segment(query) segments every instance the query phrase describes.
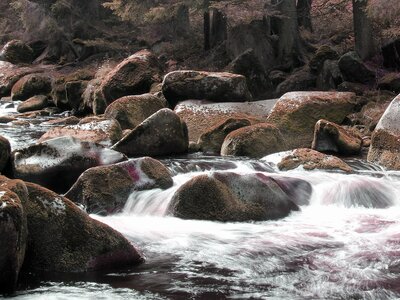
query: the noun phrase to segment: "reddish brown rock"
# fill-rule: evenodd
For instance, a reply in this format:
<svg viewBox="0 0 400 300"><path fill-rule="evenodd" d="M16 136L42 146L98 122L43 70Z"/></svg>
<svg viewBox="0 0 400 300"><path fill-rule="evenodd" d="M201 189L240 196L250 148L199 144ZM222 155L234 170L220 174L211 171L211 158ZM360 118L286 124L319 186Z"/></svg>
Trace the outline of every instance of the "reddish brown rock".
<svg viewBox="0 0 400 300"><path fill-rule="evenodd" d="M290 170L295 169L301 166L306 170L312 170L316 169L327 170L341 170L345 172L351 172L352 170L350 166L340 159L334 156L324 154L314 150L305 148L300 148L290 152L284 157L278 165L279 170Z"/></svg>
<svg viewBox="0 0 400 300"><path fill-rule="evenodd" d="M2 136L0 136L0 173L1 173L8 163L10 158L11 151L11 147L9 141L5 138Z"/></svg>
<svg viewBox="0 0 400 300"><path fill-rule="evenodd" d="M391 91L396 93L400 93L400 73L390 73L388 74L387 74L378 81L378 88L381 89Z"/></svg>
<svg viewBox="0 0 400 300"><path fill-rule="evenodd" d="M1 245L0 250L0 294L5 293L11 293L15 290L20 270L24 261L27 232L27 221L25 212L21 201L17 194L10 190L8 183L3 181L4 177L2 177L0 182L2 182L0 186L0 241Z"/></svg>
<svg viewBox="0 0 400 300"><path fill-rule="evenodd" d="M117 120L121 126L122 129L132 129L134 128L154 113L163 108L166 108L166 103L161 99L151 94L143 94L145 95L126 96L116 100L107 107L104 114L106 118L113 119Z"/></svg>
<svg viewBox="0 0 400 300"><path fill-rule="evenodd" d="M266 123L261 123L255 125L243 127L232 132L226 136L221 148L221 155L225 156L229 155L238 156L247 156L249 157L260 158L269 154L282 151L285 147L285 142L279 130L273 125Z"/></svg>
<svg viewBox="0 0 400 300"><path fill-rule="evenodd" d="M242 175L230 172L226 173L216 172L210 175L201 175L195 177L183 185L177 190L172 199L169 208L169 213L177 217L185 219L194 219L218 221L243 221L254 220L258 221L276 219L286 217L291 211L298 210L298 206L293 202L288 195L274 179L261 173Z"/></svg>
<svg viewBox="0 0 400 300"><path fill-rule="evenodd" d="M76 125L69 125L61 127L55 127L50 129L40 138L38 142L43 142L47 140L55 138L64 136L73 137L86 142L98 143L105 146L110 146L118 141L122 138L122 131L120 126L118 122L114 120L104 120L94 121Z"/></svg>
<svg viewBox="0 0 400 300"><path fill-rule="evenodd" d="M24 113L24 112L40 110L44 109L48 105L49 101L48 102L48 97L44 95L37 95L39 96L34 96L23 102L18 105L17 110L20 113Z"/></svg>
<svg viewBox="0 0 400 300"><path fill-rule="evenodd" d="M92 219L72 202L64 197L33 183L26 183L29 194L29 200L24 206L27 215L29 236L24 266L28 271L73 272L82 272L123 268L136 265L144 261L142 254L122 235L103 223Z"/></svg>
<svg viewBox="0 0 400 300"><path fill-rule="evenodd" d="M371 144L368 155L368 161L377 163L389 169L400 170L400 126L398 121L400 116L400 94L392 101L381 118L372 135L371 140Z"/></svg>
<svg viewBox="0 0 400 300"><path fill-rule="evenodd" d="M149 157L145 157L116 164L91 168L87 170L79 177L77 181L65 195L65 196L73 201L84 205L88 213L107 214L118 212L123 208L129 196L132 192L137 191L158 188L166 189L173 185L173 181L169 170L160 162Z"/></svg>
<svg viewBox="0 0 400 300"><path fill-rule="evenodd" d="M108 104L119 98L129 95L138 95L149 92L150 88L153 83L161 81L161 71L159 63L156 57L148 50L142 50L127 58L115 67L101 82L100 89L105 99Z"/></svg>
<svg viewBox="0 0 400 300"><path fill-rule="evenodd" d="M314 139L312 143L312 149L321 152L333 152L344 155L352 155L360 153L362 146L362 137L332 122L324 120L320 120L315 124Z"/></svg>
<svg viewBox="0 0 400 300"><path fill-rule="evenodd" d="M226 136L231 132L240 128L251 125L251 122L247 119L243 119L229 118L212 127L207 131L201 135L197 143L202 151L207 153L214 154L220 154L222 145Z"/></svg>
<svg viewBox="0 0 400 300"><path fill-rule="evenodd" d="M178 115L171 110L166 108L158 111L149 117L135 128L112 147L112 149L123 153L130 157L151 156L159 156L186 153L188 150L188 136L186 124L180 119Z"/></svg>
<svg viewBox="0 0 400 300"><path fill-rule="evenodd" d="M52 81L50 77L42 74L30 74L23 77L16 82L13 86L11 92L11 96L13 100L21 100L23 101L28 99L33 96L38 95L46 95L50 93L52 86Z"/></svg>
<svg viewBox="0 0 400 300"><path fill-rule="evenodd" d="M241 103L228 102L222 103L204 103L201 101L194 101L192 100L183 102L175 107L175 111L188 126L189 138L190 141L197 142L200 136L206 132L212 127L216 126L222 122L229 118L242 119L248 119L253 124L260 123L265 121L270 111L276 102L276 100L267 100L251 102Z"/></svg>
<svg viewBox="0 0 400 300"><path fill-rule="evenodd" d="M340 124L344 120L346 116L352 112L356 104L356 97L354 93L326 92L292 92L284 95L277 101L270 114L267 121L279 128L286 142L286 150L304 147L311 147L315 124L318 120L323 119Z"/></svg>

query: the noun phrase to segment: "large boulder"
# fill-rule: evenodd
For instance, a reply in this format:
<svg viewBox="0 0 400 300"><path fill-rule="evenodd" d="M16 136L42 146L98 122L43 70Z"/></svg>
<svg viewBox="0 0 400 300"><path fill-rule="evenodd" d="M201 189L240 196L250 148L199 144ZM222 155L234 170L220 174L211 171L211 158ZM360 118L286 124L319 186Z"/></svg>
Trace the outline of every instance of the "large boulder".
<svg viewBox="0 0 400 300"><path fill-rule="evenodd" d="M227 73L196 71L186 70L188 71L176 71L168 73L164 78L162 88L163 93L168 102L171 106L175 106L180 101L191 99L206 100L224 102L230 101L237 102L241 102L251 100L251 95L247 86L246 77L237 74Z"/></svg>
<svg viewBox="0 0 400 300"><path fill-rule="evenodd" d="M346 172L351 172L352 168L346 163L340 159L336 157L331 155L327 155L311 149L305 148L300 148L289 152L283 156L281 160L278 164L278 168L283 171L292 170L301 167L305 170L312 170L316 169L323 170L340 170Z"/></svg>
<svg viewBox="0 0 400 300"><path fill-rule="evenodd" d="M43 142L47 140L59 137L66 136L73 137L86 142L98 143L105 146L111 146L122 138L122 130L118 122L114 120L101 119L97 120L94 120L86 123L82 123L74 125L69 125L58 127L54 127L48 130L39 140L39 142Z"/></svg>
<svg viewBox="0 0 400 300"><path fill-rule="evenodd" d="M168 209L169 213L179 218L188 219L208 220L225 222L230 221L244 221L253 220L257 221L279 219L287 216L291 211L298 210L298 207L274 179L261 173L242 175L230 172L226 173L220 173L216 172L209 175L199 175L190 180L180 187L175 193L172 198Z"/></svg>
<svg viewBox="0 0 400 300"><path fill-rule="evenodd" d="M400 116L400 95L398 95L390 104L384 113L376 127L372 135L371 144L368 155L368 161L377 163L389 169L400 170L400 125L398 121Z"/></svg>
<svg viewBox="0 0 400 300"><path fill-rule="evenodd" d="M159 156L175 154L186 153L188 149L188 135L186 123L180 119L179 116L170 109L165 108L158 111L149 117L135 128L112 147L115 150L124 153L130 157L147 156Z"/></svg>
<svg viewBox="0 0 400 300"><path fill-rule="evenodd" d="M291 74L282 82L278 85L275 92L276 96L280 96L286 93L294 91L307 91L315 89L317 76L311 72L308 67L305 67L295 71Z"/></svg>
<svg viewBox="0 0 400 300"><path fill-rule="evenodd" d="M28 99L33 96L38 95L46 95L51 92L52 86L52 81L50 77L42 74L30 74L23 77L16 82L13 86L11 92L11 96L13 100L21 100L23 101Z"/></svg>
<svg viewBox="0 0 400 300"><path fill-rule="evenodd" d="M65 195L68 198L77 203L83 204L88 213L107 214L118 212L123 208L131 192L157 188L167 189L173 185L173 181L169 170L160 162L149 157L143 158L135 159L120 163L106 166L101 166L88 169L79 177L77 181Z"/></svg>
<svg viewBox="0 0 400 300"><path fill-rule="evenodd" d="M338 63L345 80L352 82L365 83L372 82L375 78L375 72L367 67L355 51L352 51L345 54L340 58Z"/></svg>
<svg viewBox="0 0 400 300"><path fill-rule="evenodd" d="M272 89L272 83L269 78L266 72L264 67L259 60L255 53L253 49L248 49L238 56L228 65L227 70L233 73L242 75L246 77L247 81L247 85L251 93L254 98L259 98L262 96L264 96L267 91Z"/></svg>
<svg viewBox="0 0 400 300"><path fill-rule="evenodd" d="M8 62L0 61L0 97L10 96L11 90L14 85L18 80L24 76L32 73L36 73L42 71L38 68L26 67L18 67Z"/></svg>
<svg viewBox="0 0 400 300"><path fill-rule="evenodd" d="M71 272L82 272L117 269L136 265L144 261L142 254L126 239L122 235L103 223L92 219L71 201L64 197L33 183L26 183L29 194L29 200L24 206L27 216L29 233L24 268L28 271Z"/></svg>
<svg viewBox="0 0 400 300"><path fill-rule="evenodd" d="M276 100L264 100L262 101L240 103L233 102L217 103L209 103L205 104L200 101L185 101L175 107L175 111L188 126L189 140L196 143L201 135L209 131L209 129L220 124L229 118L242 119L248 119L253 124L264 122L269 113L276 102Z"/></svg>
<svg viewBox="0 0 400 300"><path fill-rule="evenodd" d="M7 293L11 293L15 290L19 273L23 263L25 254L27 231L27 224L26 215L20 198L16 193L9 189L10 186L5 182L1 180L2 183L0 187L0 241L1 245L0 250L0 294Z"/></svg>
<svg viewBox="0 0 400 300"><path fill-rule="evenodd" d="M352 155L360 153L362 146L362 137L332 122L327 121L322 119L317 122L315 126L314 137L312 144L312 149L316 150L320 152L333 152L344 155Z"/></svg>
<svg viewBox="0 0 400 300"><path fill-rule="evenodd" d="M247 119L229 118L212 127L207 131L201 135L197 143L202 151L209 154L220 154L222 145L226 136L231 132L240 128L251 125L251 122Z"/></svg>
<svg viewBox="0 0 400 300"><path fill-rule="evenodd" d="M19 40L11 40L6 44L0 52L0 60L2 61L6 61L15 64L23 63L27 63L28 64L32 62L34 58L34 53L31 47L30 47L23 42Z"/></svg>
<svg viewBox="0 0 400 300"><path fill-rule="evenodd" d="M230 155L237 156L245 156L257 158L260 158L269 154L282 151L285 149L285 142L278 128L268 123L261 123L244 127L231 132L227 135L221 147L221 155L226 156Z"/></svg>
<svg viewBox="0 0 400 300"><path fill-rule="evenodd" d="M273 124L279 128L286 142L287 150L304 147L311 147L313 136L315 123L321 119L325 119L329 121L341 124L345 117L352 112L356 104L356 95L353 93L329 92L292 92L284 95L277 101L270 114L267 120L269 123Z"/></svg>
<svg viewBox="0 0 400 300"><path fill-rule="evenodd" d="M9 141L5 138L2 136L0 136L0 173L1 173L8 163L10 158L11 151L11 147Z"/></svg>
<svg viewBox="0 0 400 300"><path fill-rule="evenodd" d="M107 149L100 145L88 142L83 142L75 138L69 137L62 137L53 139L13 152L11 160L13 173L14 177L39 184L58 192L64 192L68 190L77 179L83 171L89 168L101 165L112 164L126 160L126 157L122 154L113 150Z"/></svg>
<svg viewBox="0 0 400 300"><path fill-rule="evenodd" d="M117 120L121 126L122 129L132 129L134 128L154 113L163 108L166 108L166 103L162 99L151 94L144 94L142 95L126 96L116 100L107 107L104 114L106 118L111 118Z"/></svg>
<svg viewBox="0 0 400 300"><path fill-rule="evenodd" d="M108 74L104 78L101 83L100 89L105 99L108 104L119 98L129 95L136 95L149 92L151 85L155 82L161 82L161 71L159 63L156 57L148 50L142 50L127 58L120 63Z"/></svg>
<svg viewBox="0 0 400 300"><path fill-rule="evenodd" d="M48 96L42 95L36 95L38 96L34 96L23 102L18 105L17 110L20 114L21 113L32 111L41 110L48 106L49 102Z"/></svg>

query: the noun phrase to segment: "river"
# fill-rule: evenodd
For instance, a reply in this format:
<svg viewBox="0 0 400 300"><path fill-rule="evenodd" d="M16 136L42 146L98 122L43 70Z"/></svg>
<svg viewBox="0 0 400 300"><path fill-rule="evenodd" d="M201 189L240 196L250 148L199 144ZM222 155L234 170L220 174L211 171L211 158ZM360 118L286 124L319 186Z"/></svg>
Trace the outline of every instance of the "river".
<svg viewBox="0 0 400 300"><path fill-rule="evenodd" d="M356 170L351 174L336 172L306 171L300 169L281 173L276 167L277 155L268 156L260 160L212 157L193 155L162 160L174 174L174 186L166 190L157 189L131 193L122 213L111 216L91 216L118 230L142 249L147 262L136 268L102 274L25 274L14 297L18 299L283 299L400 299L400 172L388 172L379 167L360 160L346 161ZM313 189L310 204L278 221L234 223L223 223L206 221L184 220L165 215L168 203L177 188L196 175L212 172L216 170L235 172L244 174L258 172L300 178L309 182ZM45 129L38 124L17 128L10 125L0 125L0 132L12 140L13 148L18 148Z"/></svg>

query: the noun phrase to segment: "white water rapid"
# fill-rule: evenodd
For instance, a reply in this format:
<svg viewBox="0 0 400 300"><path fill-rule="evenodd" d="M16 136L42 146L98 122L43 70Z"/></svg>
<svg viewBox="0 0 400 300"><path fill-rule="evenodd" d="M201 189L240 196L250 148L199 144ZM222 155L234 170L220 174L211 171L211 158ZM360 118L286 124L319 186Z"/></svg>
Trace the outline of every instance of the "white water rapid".
<svg viewBox="0 0 400 300"><path fill-rule="evenodd" d="M174 298L178 295L197 295L202 299L245 299L396 299L400 296L400 182L397 171L389 173L375 167L359 164L356 174L295 171L278 173L282 175L302 178L312 184L313 192L310 205L301 207L300 211L278 221L239 223L223 223L203 221L185 220L164 216L169 201L177 188L195 175L211 171L199 168L192 160L186 164L193 170L177 174L174 178L175 186L165 191L155 190L132 193L122 214L108 217L95 217L120 231L143 249L149 262L160 261L160 267L147 271L159 274L159 284L170 291L165 295ZM230 161L230 171L241 173L255 172L254 162ZM177 161L173 169L184 170ZM222 160L218 159L215 166L220 167ZM170 269L162 269L163 264L169 265ZM378 209L381 205L389 208Z"/></svg>

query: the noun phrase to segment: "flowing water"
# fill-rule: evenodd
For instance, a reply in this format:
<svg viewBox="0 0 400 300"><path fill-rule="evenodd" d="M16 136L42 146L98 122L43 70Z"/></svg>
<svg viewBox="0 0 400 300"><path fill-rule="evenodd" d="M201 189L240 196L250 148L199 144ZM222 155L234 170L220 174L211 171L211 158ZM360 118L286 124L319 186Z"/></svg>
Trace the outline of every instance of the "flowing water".
<svg viewBox="0 0 400 300"><path fill-rule="evenodd" d="M355 171L351 174L329 172L296 170L287 172L279 172L275 166L277 155L258 160L195 156L162 160L174 173L174 186L167 190L154 189L131 194L122 213L108 217L92 216L121 232L130 240L142 249L147 259L146 263L135 268L103 274L25 274L15 298L22 299L242 299L400 299L400 172L387 172L379 167L357 160L349 161ZM289 176L307 180L313 187L311 203L285 218L277 221L235 223L183 220L165 215L168 203L177 188L196 175L211 172L215 170L242 173L261 172L278 176ZM4 126L8 136L15 136L11 127Z"/></svg>

